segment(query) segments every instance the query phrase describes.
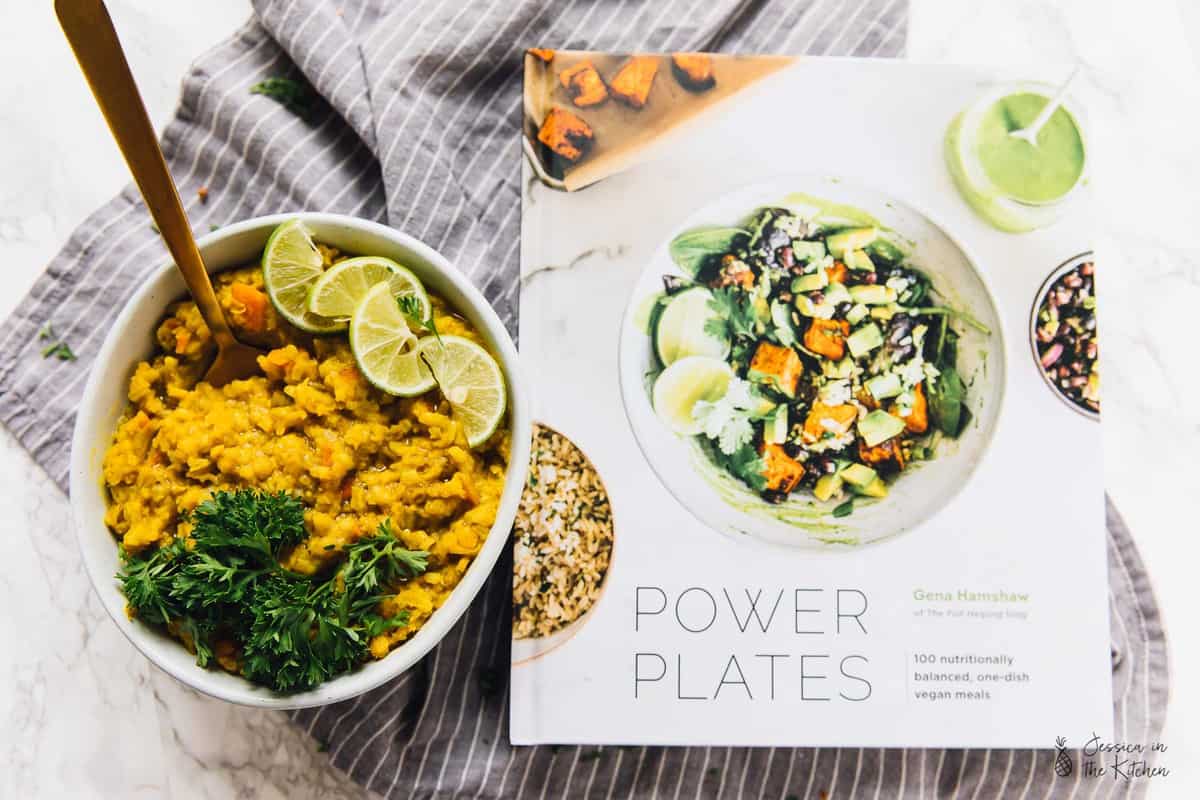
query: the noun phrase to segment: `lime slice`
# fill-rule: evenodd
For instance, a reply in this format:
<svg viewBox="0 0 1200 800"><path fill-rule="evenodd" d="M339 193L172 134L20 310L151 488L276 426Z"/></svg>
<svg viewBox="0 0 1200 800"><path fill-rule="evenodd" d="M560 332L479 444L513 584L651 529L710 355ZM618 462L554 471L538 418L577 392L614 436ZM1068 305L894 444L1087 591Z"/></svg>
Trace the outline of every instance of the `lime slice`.
<svg viewBox="0 0 1200 800"><path fill-rule="evenodd" d="M506 391L503 373L495 359L481 346L465 338L446 335L439 338L432 336L424 337L417 345L416 354L431 368L443 395L451 405L455 418L463 428L470 446L475 447L486 441L495 431L504 417L506 409Z"/></svg>
<svg viewBox="0 0 1200 800"><path fill-rule="evenodd" d="M707 356L723 360L729 351L730 345L727 336L715 336L709 332L707 323L711 319L721 321L720 316L708 305L713 296L707 288L698 287L683 291L669 298L658 319L653 333L656 352L664 366L669 366L679 359L691 356Z"/></svg>
<svg viewBox="0 0 1200 800"><path fill-rule="evenodd" d="M415 297L422 320L428 318L432 310L428 296L422 284L411 271L390 259L374 256L366 256L347 259L339 262L323 273L312 285L307 300L308 311L324 317L342 320L348 320L369 289L381 282L388 282L392 288L392 295L398 298L409 296Z"/></svg>
<svg viewBox="0 0 1200 800"><path fill-rule="evenodd" d="M428 369L417 357L415 350L417 339L400 309L389 283L378 283L367 292L354 311L349 324L349 338L351 349L359 368L372 384L386 393L401 396L412 396L424 393L436 385Z"/></svg>
<svg viewBox="0 0 1200 800"><path fill-rule="evenodd" d="M326 318L309 312L307 306L308 293L313 283L323 273L323 259L306 228L300 220L292 220L282 224L273 231L267 242L262 258L264 281L269 296L278 313L297 328L312 333L330 333L346 329L345 322Z"/></svg>
<svg viewBox="0 0 1200 800"><path fill-rule="evenodd" d="M661 421L677 434L688 436L700 434L702 427L693 417L693 409L700 400L714 402L724 396L733 375L731 367L721 359L702 356L690 356L675 361L660 374L653 387L652 396L654 408Z"/></svg>

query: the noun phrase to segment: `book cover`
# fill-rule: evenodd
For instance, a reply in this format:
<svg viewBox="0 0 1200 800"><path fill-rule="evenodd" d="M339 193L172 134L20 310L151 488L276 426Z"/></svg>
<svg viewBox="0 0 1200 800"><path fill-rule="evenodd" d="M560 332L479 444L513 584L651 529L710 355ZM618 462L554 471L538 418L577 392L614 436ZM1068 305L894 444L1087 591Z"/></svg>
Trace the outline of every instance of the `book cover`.
<svg viewBox="0 0 1200 800"><path fill-rule="evenodd" d="M1085 112L1057 90L1068 75L871 60L531 51L526 57L520 349L537 397L532 466L515 531L511 737L514 743L914 747L1049 747L1111 735L1112 718L1096 325L1096 274L1089 225Z"/></svg>

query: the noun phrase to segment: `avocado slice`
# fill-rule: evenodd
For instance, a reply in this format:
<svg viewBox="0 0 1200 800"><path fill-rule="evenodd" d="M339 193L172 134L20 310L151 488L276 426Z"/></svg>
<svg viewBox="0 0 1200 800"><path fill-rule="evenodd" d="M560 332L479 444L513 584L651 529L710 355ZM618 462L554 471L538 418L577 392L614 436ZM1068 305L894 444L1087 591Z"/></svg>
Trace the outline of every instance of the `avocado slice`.
<svg viewBox="0 0 1200 800"><path fill-rule="evenodd" d="M844 481L854 487L859 488L865 487L879 477L875 470L863 464L857 463L851 463L838 473Z"/></svg>
<svg viewBox="0 0 1200 800"><path fill-rule="evenodd" d="M840 492L843 484L843 479L841 475L836 474L826 474L819 478L814 486L813 493L817 500L824 502L829 500L836 494Z"/></svg>
<svg viewBox="0 0 1200 800"><path fill-rule="evenodd" d="M847 321L852 325L856 325L869 315L869 310L867 306L862 304L856 304L849 309L846 315Z"/></svg>
<svg viewBox="0 0 1200 800"><path fill-rule="evenodd" d="M844 258L847 253L856 250L862 250L876 240L878 236L878 230L872 226L867 228L852 228L843 230L828 236L825 243L830 253L836 258Z"/></svg>
<svg viewBox="0 0 1200 800"><path fill-rule="evenodd" d="M900 395L903 391L903 387L899 377L893 373L886 373L867 380L865 385L876 400L882 400Z"/></svg>
<svg viewBox="0 0 1200 800"><path fill-rule="evenodd" d="M884 411L876 409L858 422L858 432L868 447L873 447L900 434L905 428L904 421Z"/></svg>
<svg viewBox="0 0 1200 800"><path fill-rule="evenodd" d="M824 291L825 295L825 302L836 306L842 303L849 303L853 302L848 289L844 284L838 282L834 282L828 284Z"/></svg>
<svg viewBox="0 0 1200 800"><path fill-rule="evenodd" d="M849 287L849 292L854 301L866 305L882 305L894 301L896 297L895 290L883 285L875 284L862 284Z"/></svg>
<svg viewBox="0 0 1200 800"><path fill-rule="evenodd" d="M828 319L832 318L835 310L834 305L828 302L814 303L806 294L799 294L795 296L794 304L798 312L805 316L824 319Z"/></svg>
<svg viewBox="0 0 1200 800"><path fill-rule="evenodd" d="M807 262L825 257L827 253L825 244L819 241L809 241L792 239L792 248L793 256L796 260Z"/></svg>
<svg viewBox="0 0 1200 800"><path fill-rule="evenodd" d="M791 283L790 288L793 293L808 292L823 289L830 284L826 273L824 269L820 269L811 274L802 275L793 279Z"/></svg>
<svg viewBox="0 0 1200 800"><path fill-rule="evenodd" d="M788 409L787 405L779 405L764 419L764 442L775 444L782 444L786 441L789 428Z"/></svg>
<svg viewBox="0 0 1200 800"><path fill-rule="evenodd" d="M881 477L876 476L876 478L864 487L857 487L857 490L860 494L871 497L880 498L886 497L888 493L888 489L887 485Z"/></svg>
<svg viewBox="0 0 1200 800"><path fill-rule="evenodd" d="M851 334L845 341L852 355L856 358L864 356L883 344L883 336L878 327L873 323L869 323Z"/></svg>
<svg viewBox="0 0 1200 800"><path fill-rule="evenodd" d="M847 252L843 261L850 270L861 272L874 272L875 268L869 256L864 250L858 249Z"/></svg>

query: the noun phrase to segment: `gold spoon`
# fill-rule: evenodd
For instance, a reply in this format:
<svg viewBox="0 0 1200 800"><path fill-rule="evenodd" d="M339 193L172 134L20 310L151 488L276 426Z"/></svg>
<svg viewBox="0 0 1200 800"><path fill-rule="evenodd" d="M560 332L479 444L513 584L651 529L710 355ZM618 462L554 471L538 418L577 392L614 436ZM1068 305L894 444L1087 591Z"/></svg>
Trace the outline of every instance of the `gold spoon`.
<svg viewBox="0 0 1200 800"><path fill-rule="evenodd" d="M233 334L221 308L198 250L176 188L167 168L154 131L103 0L55 0L55 9L62 28L151 214L218 348L217 356L203 378L215 387L259 373L257 358L263 351L239 342Z"/></svg>

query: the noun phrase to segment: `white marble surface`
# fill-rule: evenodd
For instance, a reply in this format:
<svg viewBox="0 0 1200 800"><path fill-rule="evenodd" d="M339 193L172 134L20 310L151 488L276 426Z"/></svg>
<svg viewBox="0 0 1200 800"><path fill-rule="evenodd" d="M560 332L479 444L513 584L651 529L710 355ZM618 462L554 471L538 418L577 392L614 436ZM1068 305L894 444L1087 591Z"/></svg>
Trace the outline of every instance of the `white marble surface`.
<svg viewBox="0 0 1200 800"><path fill-rule="evenodd" d="M1193 797L1200 791L1200 685L1190 678L1200 671L1200 628L1193 621L1200 504L1193 453L1200 448L1200 371L1188 342L1200 300L1200 246L1193 231L1200 216L1200 160L1194 131L1200 130L1200 84L1194 43L1200 41L1200 4L1186 0L913 0L909 56L926 61L1068 62L1078 58L1089 67L1080 91L1089 106L1103 269L1106 481L1129 521L1152 574L1171 638L1175 689L1165 739L1171 779L1156 781L1151 797ZM0 431L1 534L9 555L0 582L0 720L0 797L362 797L283 716L235 708L195 696L149 666L120 636L92 595L71 533L66 500L6 433ZM0 256L7 288L0 296L0 315L7 315L74 226L125 182L123 167L54 23L49 3L0 0L4 45L0 52ZM158 0L109 0L156 124L168 120L186 63L235 29L250 12L246 0L167 5Z"/></svg>

